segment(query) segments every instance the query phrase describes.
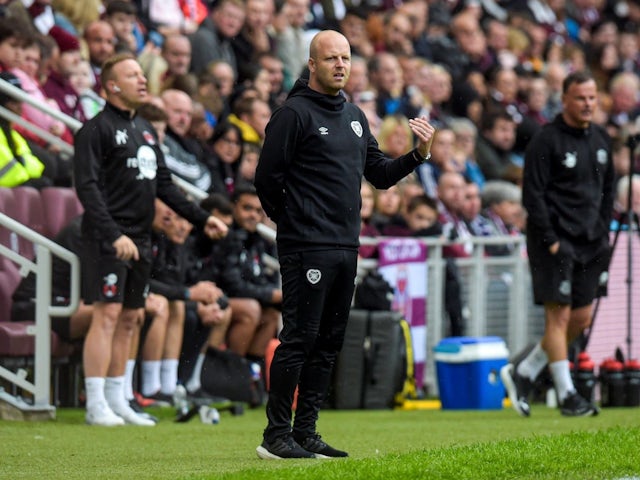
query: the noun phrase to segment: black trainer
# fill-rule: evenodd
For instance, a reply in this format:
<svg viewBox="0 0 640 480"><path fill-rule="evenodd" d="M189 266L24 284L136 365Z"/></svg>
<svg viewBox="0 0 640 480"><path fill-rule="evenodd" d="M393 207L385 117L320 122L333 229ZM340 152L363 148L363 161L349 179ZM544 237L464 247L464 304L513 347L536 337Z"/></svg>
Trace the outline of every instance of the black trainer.
<svg viewBox="0 0 640 480"><path fill-rule="evenodd" d="M329 445L322 440L320 435L316 433L316 434L307 437L299 442L302 448L310 452L314 453L317 458L327 458L348 457L348 453L334 448Z"/></svg>
<svg viewBox="0 0 640 480"><path fill-rule="evenodd" d="M529 417L530 415L530 406L528 402L528 398L533 388L533 385L531 381L517 373L516 368L513 364L509 363L501 368L500 375L502 381L507 391L512 406L516 412L522 416Z"/></svg>
<svg viewBox="0 0 640 480"><path fill-rule="evenodd" d="M288 435L288 436L278 438L269 444L265 439L261 445L256 448L256 452L259 458L266 459L286 459L309 458L315 458L315 454L304 449L294 440L292 436Z"/></svg>
<svg viewBox="0 0 640 480"><path fill-rule="evenodd" d="M596 416L599 412L599 408L582 397L581 395L574 391L567 396L562 403L561 408L561 414L565 416Z"/></svg>

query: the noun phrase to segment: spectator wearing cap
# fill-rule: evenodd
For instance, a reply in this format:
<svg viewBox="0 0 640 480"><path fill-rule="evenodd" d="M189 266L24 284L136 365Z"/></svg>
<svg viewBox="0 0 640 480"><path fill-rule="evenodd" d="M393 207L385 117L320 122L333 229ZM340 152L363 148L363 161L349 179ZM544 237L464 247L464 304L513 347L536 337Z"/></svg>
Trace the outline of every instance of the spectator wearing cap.
<svg viewBox="0 0 640 480"><path fill-rule="evenodd" d="M14 130L12 122L0 116L0 187L15 187L21 185L27 185L39 188L50 185L52 182L47 178L42 176L46 166L33 154L27 142L19 133ZM20 116L22 103L4 92L0 92L0 105L15 114ZM21 88L20 81L13 73L6 71L0 73L0 79L17 88Z"/></svg>
<svg viewBox="0 0 640 480"><path fill-rule="evenodd" d="M43 86L43 90L48 97L55 100L62 112L82 122L86 120L80 104L79 97L76 91L70 83L70 77L75 71L81 59L79 40L62 29L55 30L51 29L50 34L56 42L60 55L52 57L51 70L47 79Z"/></svg>

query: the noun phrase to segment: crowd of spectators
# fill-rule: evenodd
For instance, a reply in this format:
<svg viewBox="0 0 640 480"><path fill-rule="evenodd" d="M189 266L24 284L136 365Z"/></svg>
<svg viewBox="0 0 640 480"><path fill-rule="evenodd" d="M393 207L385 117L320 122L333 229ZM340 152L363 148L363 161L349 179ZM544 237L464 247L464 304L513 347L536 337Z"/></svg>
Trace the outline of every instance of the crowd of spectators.
<svg viewBox="0 0 640 480"><path fill-rule="evenodd" d="M399 185L382 192L363 184L363 235L441 235L459 242L445 253L451 258L471 255L468 239L475 235L515 234L524 231L525 215L520 200L524 152L530 138L560 111L562 80L571 72L588 68L598 82L599 104L595 122L605 126L614 140L617 178L624 178L632 167L626 139L634 133L640 110L640 0L407 0L403 1L269 0L83 0L0 0L0 77L81 122L94 116L104 105L99 74L102 62L116 52L129 51L136 56L147 77L151 103L139 112L155 125L168 168L180 177L210 195L204 205L234 226L227 244L204 248L198 238L182 246L198 253L199 273L179 276L185 287L168 300L193 303L171 309L169 322L204 324L213 336L195 341L194 359L203 344L215 349L224 344L260 363L267 339L275 334L279 290L263 277L251 292L242 291L236 276L268 270L257 259L267 248L257 241L254 222L266 221L251 186L267 123L307 65L309 41L319 29L337 29L346 36L352 47L352 72L343 94L364 111L383 152L395 158L415 144L407 119L424 114L437 128L430 159ZM74 160L17 124L2 119L0 129L0 186L72 186L70 163ZM73 135L64 124L2 93L0 105L71 144ZM146 395L171 394L172 387L160 388L157 370L163 360L178 361L174 347L148 354ZM229 304L219 302L222 291L202 300L191 298L188 289L202 279L219 285L232 298ZM24 160L10 169L3 168L16 158L41 160L34 168L26 168ZM491 255L509 254L508 246L486 250ZM361 256L376 256L375 247L361 247ZM216 265L206 274L202 273L203 258ZM205 311L208 304L216 304L215 311Z"/></svg>

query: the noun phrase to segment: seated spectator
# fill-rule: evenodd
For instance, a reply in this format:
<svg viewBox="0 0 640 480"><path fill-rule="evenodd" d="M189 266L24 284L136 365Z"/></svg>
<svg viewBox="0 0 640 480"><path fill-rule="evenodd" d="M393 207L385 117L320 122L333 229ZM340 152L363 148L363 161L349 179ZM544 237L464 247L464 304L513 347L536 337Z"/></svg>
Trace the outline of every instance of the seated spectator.
<svg viewBox="0 0 640 480"><path fill-rule="evenodd" d="M33 154L27 142L13 127L13 123L3 117L0 117L0 187L32 186L38 188L52 185L52 179L44 175L46 170L51 168L45 168L45 164ZM22 102L14 99L3 92L0 92L0 105L17 115L21 115ZM21 88L19 80L13 73L6 71L0 73L0 78L17 88Z"/></svg>
<svg viewBox="0 0 640 480"><path fill-rule="evenodd" d="M477 138L477 128L470 119L462 118L456 118L451 121L450 125L455 137L454 154L454 158L453 163L461 167L457 170L462 173L467 181L475 183L481 191L485 182L485 178L480 167L475 160L475 150Z"/></svg>
<svg viewBox="0 0 640 480"><path fill-rule="evenodd" d="M490 235L518 235L520 232L517 226L520 222L520 218L523 210L521 199L522 193L520 187L505 181L491 181L486 184L482 193L483 217L489 221ZM514 250L514 244L507 244L505 245L487 246L485 250L490 255L507 255Z"/></svg>
<svg viewBox="0 0 640 480"><path fill-rule="evenodd" d="M71 84L78 94L80 104L83 114L87 120L92 118L101 111L105 104L105 99L96 93L94 89L94 76L89 62L85 60L81 60L77 65L75 71L71 73L69 80Z"/></svg>
<svg viewBox="0 0 640 480"><path fill-rule="evenodd" d="M59 51L59 55L52 58L51 67L51 71L46 81L43 86L44 93L50 98L56 101L61 111L81 122L86 120L80 103L79 96L71 84L70 79L78 64L81 60L80 49L80 44L77 38L60 29L53 37L57 44Z"/></svg>
<svg viewBox="0 0 640 480"><path fill-rule="evenodd" d="M156 51L152 49L145 50L140 56L139 60L148 81L148 89L151 94L158 95L170 84L172 79L177 76L189 74L189 70L191 59L191 44L187 35L173 34L166 37L162 45L160 55L157 55Z"/></svg>
<svg viewBox="0 0 640 480"><path fill-rule="evenodd" d="M20 81L23 90L40 103L46 104L54 110L60 111L58 104L52 99L48 98L44 92L40 83L44 52L53 41L47 37L37 34L29 38L26 38L22 47L22 52L19 56L17 66L11 70ZM55 119L32 105L25 103L22 108L22 118L58 137L69 144L73 144L73 136L70 130L60 121ZM43 147L47 147L47 142L23 127L16 126L16 130L28 140Z"/></svg>
<svg viewBox="0 0 640 480"><path fill-rule="evenodd" d="M19 61L19 57L20 47L23 40L22 36L16 26L11 20L4 18L0 19L0 72L9 70L17 66Z"/></svg>
<svg viewBox="0 0 640 480"><path fill-rule="evenodd" d="M493 234L488 220L481 215L482 203L479 186L473 182L467 181L464 193L464 200L462 210L461 209L462 216L471 234L475 236L487 236Z"/></svg>
<svg viewBox="0 0 640 480"><path fill-rule="evenodd" d="M217 125L210 140L210 147L212 154L208 156L208 165L212 178L212 191L222 193L226 193L230 198L233 193L236 185L240 163L243 153L243 143L242 134L239 128L235 125L229 122L223 122Z"/></svg>
<svg viewBox="0 0 640 480"><path fill-rule="evenodd" d="M104 20L112 26L116 37L116 41L115 52L122 52L127 51L136 54L141 46L139 41L135 34L137 18L136 19L137 11L136 5L132 2L123 0L112 0L107 3L104 16Z"/></svg>
<svg viewBox="0 0 640 480"><path fill-rule="evenodd" d="M261 151L261 147L254 143L245 143L243 146L243 152L238 169L238 175L237 173L236 183L253 183L258 162Z"/></svg>
<svg viewBox="0 0 640 480"><path fill-rule="evenodd" d="M392 158L396 158L403 155L413 147L414 142L414 138L410 128L408 119L404 116L400 114L386 115L382 120L377 137L380 150Z"/></svg>
<svg viewBox="0 0 640 480"><path fill-rule="evenodd" d="M106 59L113 55L115 51L115 44L116 40L115 33L112 26L107 22L101 20L97 20L89 24L84 32L84 38L86 45L90 64L94 79L93 89L99 95L102 88L100 76L102 65Z"/></svg>
<svg viewBox="0 0 640 480"><path fill-rule="evenodd" d="M222 346L231 316L231 311L222 299L224 293L212 282L204 281L191 284L188 280L188 253L184 245L191 230L191 225L160 201L156 199L156 213L153 224L152 247L154 254L150 284L150 291L161 295L169 301L169 317L165 333L161 329L149 330L147 340L151 334L152 344L143 348L142 381L142 396L150 399L171 403L179 378L185 383L193 377L199 379L200 372L197 359L205 345L218 349ZM197 390L198 384L192 389Z"/></svg>
<svg viewBox="0 0 640 480"><path fill-rule="evenodd" d="M193 103L189 95L179 90L171 89L164 91L161 97L167 114L167 131L164 144L167 149L165 156L166 165L173 173L200 189L206 192L210 191L213 186L211 173L207 165L204 151L197 141L187 137L191 122L193 111Z"/></svg>
<svg viewBox="0 0 640 480"><path fill-rule="evenodd" d="M376 237L380 235L380 231L373 225L371 221L374 210L376 199L376 189L367 181L363 179L361 184L361 188L360 192L361 196L361 211L360 209L361 222L360 237ZM360 245L358 253L361 258L371 258L377 256L377 245Z"/></svg>
<svg viewBox="0 0 640 480"><path fill-rule="evenodd" d="M264 217L260 201L253 185L237 185L232 198L233 206L233 224L226 239L215 244L210 256L218 273L217 280L221 288L228 294L232 312L232 320L227 335L227 346L234 352L262 365L264 371L264 357L267 345L275 336L279 321L282 298L278 275L266 265L263 259L264 255L275 256L274 246L260 236L257 230L257 225ZM204 279L208 273L203 270Z"/></svg>
<svg viewBox="0 0 640 480"><path fill-rule="evenodd" d="M516 123L508 112L503 109L485 111L483 117L480 135L477 141L475 153L476 160L487 180L506 180L515 183L522 183L522 166L512 153L516 138Z"/></svg>
<svg viewBox="0 0 640 480"><path fill-rule="evenodd" d="M242 142L249 143L261 144L264 140L266 126L271 116L271 109L267 101L259 98L253 98L240 98L233 103L232 112L227 118L228 121L239 127L242 133Z"/></svg>
<svg viewBox="0 0 640 480"><path fill-rule="evenodd" d="M401 205L401 197L397 184L385 190L378 190L377 192L374 210L370 221L378 231L382 231L387 224L397 221L400 215Z"/></svg>
<svg viewBox="0 0 640 480"><path fill-rule="evenodd" d="M382 233L385 236L401 237L410 236L420 237L425 236L437 236L442 234L442 228L438 221L438 206L436 201L424 194L412 197L409 201L405 210L402 215L403 219L402 223L386 226Z"/></svg>
<svg viewBox="0 0 640 480"><path fill-rule="evenodd" d="M453 171L457 171L454 167L455 143L455 133L450 127L442 126L436 130L431 148L431 158L420 165L415 170L426 194L433 198L437 198L437 193L439 178L444 172Z"/></svg>

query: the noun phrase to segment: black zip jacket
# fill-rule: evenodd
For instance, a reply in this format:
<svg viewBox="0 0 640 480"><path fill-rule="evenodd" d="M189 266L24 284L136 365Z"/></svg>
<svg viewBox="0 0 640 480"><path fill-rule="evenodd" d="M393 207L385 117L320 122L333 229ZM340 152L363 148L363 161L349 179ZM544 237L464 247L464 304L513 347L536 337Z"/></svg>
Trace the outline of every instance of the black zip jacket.
<svg viewBox="0 0 640 480"><path fill-rule="evenodd" d="M224 239L214 243L211 255L211 260L214 264L213 270L205 270L203 279L216 281L219 287L223 289L228 296L238 298L253 298L264 304L271 304L273 291L279 288L278 275L264 264L262 255L276 256L274 247L270 244L257 233L251 233L239 227L235 224ZM206 277L206 272L215 272L214 278Z"/></svg>
<svg viewBox="0 0 640 480"><path fill-rule="evenodd" d="M526 150L524 172L523 203L528 213L527 232L537 235L544 246L548 247L560 240L566 240L584 254L598 253L592 249L608 241L608 234L613 205L613 185L614 171L612 162L610 137L602 127L592 124L586 129L573 128L566 124L560 113L552 123L545 125L539 134L534 137Z"/></svg>
<svg viewBox="0 0 640 480"><path fill-rule="evenodd" d="M135 239L144 239L149 237L154 214L154 200L157 196L178 213L199 228L203 227L209 214L185 198L172 181L157 142L156 134L150 123L141 117L107 103L103 111L87 122L76 134L75 145L74 177L77 194L85 210L82 229L83 234L95 238L101 238L111 243L123 234Z"/></svg>
<svg viewBox="0 0 640 480"><path fill-rule="evenodd" d="M365 114L356 106L347 102L342 95L325 95L308 88L306 80L298 79L285 104L274 112L266 130L266 136L254 182L265 212L277 223L278 253L283 254L311 249L343 248L357 250L360 227L360 185L363 174L377 188L387 189L411 172L422 161L416 149L393 161L382 153L369 129Z"/></svg>

